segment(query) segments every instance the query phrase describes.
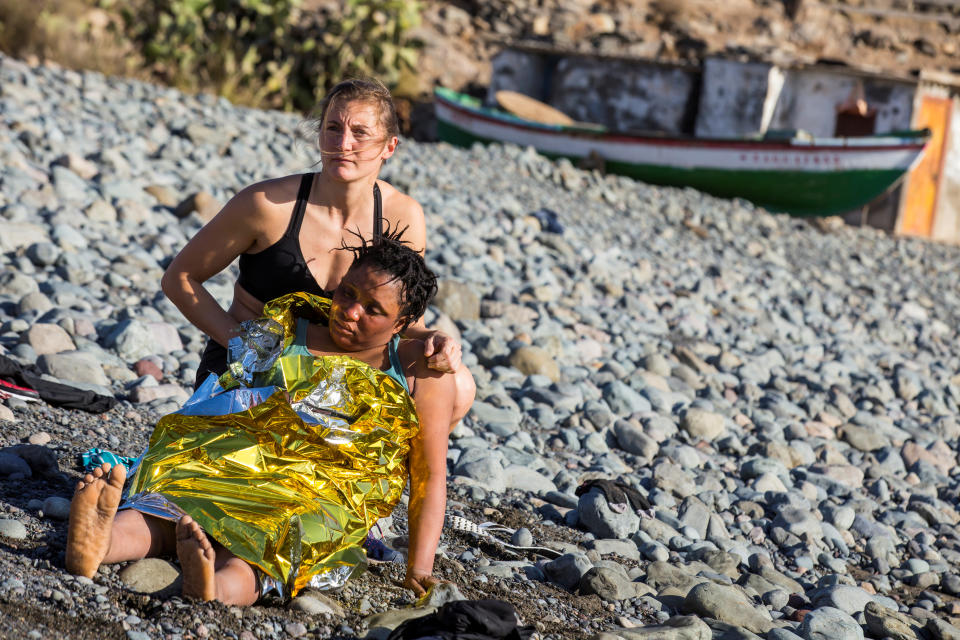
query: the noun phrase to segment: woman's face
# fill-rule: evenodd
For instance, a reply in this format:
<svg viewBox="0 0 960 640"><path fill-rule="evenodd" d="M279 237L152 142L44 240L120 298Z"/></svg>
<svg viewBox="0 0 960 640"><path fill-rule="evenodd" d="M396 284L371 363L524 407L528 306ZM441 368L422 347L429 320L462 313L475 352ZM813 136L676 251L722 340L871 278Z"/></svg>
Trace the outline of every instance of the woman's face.
<svg viewBox="0 0 960 640"><path fill-rule="evenodd" d="M329 328L331 337L336 345L348 353L384 345L402 328L403 320L400 316L400 300L401 284L391 276L365 266L349 269L333 295L330 309Z"/></svg>
<svg viewBox="0 0 960 640"><path fill-rule="evenodd" d="M319 141L324 172L341 181L352 181L378 172L383 161L390 157L396 148L397 137L387 137L376 104L363 101L353 101L343 102L335 100L329 107L322 123Z"/></svg>

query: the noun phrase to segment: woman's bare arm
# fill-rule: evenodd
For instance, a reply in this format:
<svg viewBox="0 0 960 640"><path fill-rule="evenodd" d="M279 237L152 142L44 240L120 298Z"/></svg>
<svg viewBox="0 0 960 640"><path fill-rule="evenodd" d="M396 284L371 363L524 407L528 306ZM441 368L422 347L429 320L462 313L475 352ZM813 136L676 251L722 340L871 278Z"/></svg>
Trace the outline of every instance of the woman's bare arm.
<svg viewBox="0 0 960 640"><path fill-rule="evenodd" d="M214 340L224 346L236 332L238 324L203 286L203 282L224 269L238 256L251 248L265 229L265 198L262 185L253 185L240 192L185 245L167 268L161 281L162 290L189 321Z"/></svg>
<svg viewBox="0 0 960 640"><path fill-rule="evenodd" d="M420 431L413 441L409 458L410 478L409 524L410 536L406 578L404 584L419 596L438 580L432 576L434 558L444 522L446 502L446 465L447 441L455 394L454 377L429 370L423 362L415 382L414 399L420 420Z"/></svg>
<svg viewBox="0 0 960 640"><path fill-rule="evenodd" d="M462 355L461 345L445 333L427 328L421 317L404 331L404 335L409 338L423 341L425 345L425 354L429 368L446 373L452 373L459 368ZM398 192L395 196L399 215L393 219L395 224L408 228L404 235L404 240L410 242L411 246L424 255L426 244L426 227L423 209L414 199Z"/></svg>

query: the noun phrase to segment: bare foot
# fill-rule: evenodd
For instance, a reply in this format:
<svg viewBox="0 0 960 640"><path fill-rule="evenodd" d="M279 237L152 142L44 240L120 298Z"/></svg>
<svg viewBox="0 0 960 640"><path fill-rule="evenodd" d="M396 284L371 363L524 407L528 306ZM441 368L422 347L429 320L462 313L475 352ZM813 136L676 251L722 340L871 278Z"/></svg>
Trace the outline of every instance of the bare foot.
<svg viewBox="0 0 960 640"><path fill-rule="evenodd" d="M66 569L73 574L92 577L98 569L110 546L113 521L119 505L126 474L125 466L117 465L111 469L111 465L105 464L86 475L78 484L71 505L68 528L68 537L66 555Z"/></svg>
<svg viewBox="0 0 960 640"><path fill-rule="evenodd" d="M189 516L184 516L177 522L176 533L176 541L177 554L181 565L183 584L183 595L203 601L207 601L217 599L215 576L215 563L216 553L206 535L198 524Z"/></svg>

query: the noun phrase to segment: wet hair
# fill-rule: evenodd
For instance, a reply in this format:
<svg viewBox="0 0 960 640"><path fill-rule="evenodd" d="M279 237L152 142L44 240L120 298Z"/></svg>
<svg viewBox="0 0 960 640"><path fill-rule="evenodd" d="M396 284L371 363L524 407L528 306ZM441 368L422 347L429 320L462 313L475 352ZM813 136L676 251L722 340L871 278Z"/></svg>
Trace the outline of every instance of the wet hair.
<svg viewBox="0 0 960 640"><path fill-rule="evenodd" d="M381 124L385 130L387 138L399 136L399 123L395 105L388 89L382 82L373 78L352 78L340 82L333 87L314 110L310 117L310 127L315 135L319 135L322 129L323 122L331 106L336 103L344 103L354 101L359 101L374 105L378 112Z"/></svg>
<svg viewBox="0 0 960 640"><path fill-rule="evenodd" d="M437 292L437 277L427 266L423 258L402 236L408 227L391 229L389 221L384 221L385 228L379 240L368 241L357 233L361 244L354 246L349 246L344 242L340 249L352 252L355 258L349 270L368 267L390 276L400 284L400 317L404 322L401 328L401 332L424 314L428 305Z"/></svg>

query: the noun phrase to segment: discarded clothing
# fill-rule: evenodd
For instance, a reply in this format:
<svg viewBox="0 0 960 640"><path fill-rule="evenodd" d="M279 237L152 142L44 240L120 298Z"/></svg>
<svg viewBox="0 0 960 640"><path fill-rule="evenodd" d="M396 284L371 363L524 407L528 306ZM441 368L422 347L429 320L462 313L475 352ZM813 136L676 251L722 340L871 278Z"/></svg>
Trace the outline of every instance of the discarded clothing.
<svg viewBox="0 0 960 640"><path fill-rule="evenodd" d="M97 448L92 448L79 454L80 464L85 471L92 471L97 468L101 467L104 463L109 463L111 467L120 465L129 470L137 460L133 457L123 456L104 450Z"/></svg>
<svg viewBox="0 0 960 640"><path fill-rule="evenodd" d="M575 491L575 496L581 496L587 493L591 488L597 488L603 493L611 510L620 513L625 512L628 505L635 511L643 511L651 508L651 504L646 496L623 482L604 479L585 480Z"/></svg>
<svg viewBox="0 0 960 640"><path fill-rule="evenodd" d="M15 384L30 388L38 392L40 399L49 404L70 409L77 409L93 413L102 413L107 411L117 404L117 400L112 397L101 395L91 391L44 379L39 369L33 365L22 365L7 357L0 355L0 377L9 380Z"/></svg>
<svg viewBox="0 0 960 640"><path fill-rule="evenodd" d="M405 621L390 634L387 640L411 640L431 638L439 638L445 640L524 640L532 635L534 629L530 626L520 626L515 609L510 603L494 599L463 600L446 603L434 613Z"/></svg>
<svg viewBox="0 0 960 640"><path fill-rule="evenodd" d="M247 327L241 344L230 344L234 359L219 380L211 375L179 411L161 418L132 478L129 498L122 506L172 520L185 512L195 519L209 536L262 572L262 593L273 590L290 597L308 585L320 588L339 586L366 565L363 543L372 524L392 511L407 481L409 442L419 429L412 399L398 382L381 371L346 356L315 357L294 345L297 316L327 313L330 301L298 292L267 303L264 318Z"/></svg>
<svg viewBox="0 0 960 640"><path fill-rule="evenodd" d="M12 397L28 402L34 402L39 400L39 393L32 389L14 384L8 380L0 378L0 399L4 399Z"/></svg>

